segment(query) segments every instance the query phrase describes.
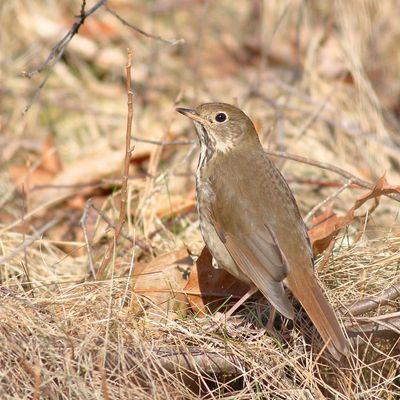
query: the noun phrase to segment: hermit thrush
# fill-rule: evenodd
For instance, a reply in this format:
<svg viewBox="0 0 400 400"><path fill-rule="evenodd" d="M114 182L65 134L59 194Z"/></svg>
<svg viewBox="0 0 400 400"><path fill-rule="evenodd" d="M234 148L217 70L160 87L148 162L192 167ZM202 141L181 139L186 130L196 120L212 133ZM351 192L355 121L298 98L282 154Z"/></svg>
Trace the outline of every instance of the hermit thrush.
<svg viewBox="0 0 400 400"><path fill-rule="evenodd" d="M290 188L279 171L264 152L253 124L249 118L239 109L231 105L222 103L206 103L194 109L177 108L177 111L193 120L198 134L201 150L196 175L196 188L201 231L206 244L218 265L239 279L248 283L253 288L257 288L281 314L290 319L294 319L294 310L285 292L284 285L288 288L302 305L315 325L331 353L337 358L348 352L347 342L331 307L326 299L313 273L313 257L307 231Z"/></svg>

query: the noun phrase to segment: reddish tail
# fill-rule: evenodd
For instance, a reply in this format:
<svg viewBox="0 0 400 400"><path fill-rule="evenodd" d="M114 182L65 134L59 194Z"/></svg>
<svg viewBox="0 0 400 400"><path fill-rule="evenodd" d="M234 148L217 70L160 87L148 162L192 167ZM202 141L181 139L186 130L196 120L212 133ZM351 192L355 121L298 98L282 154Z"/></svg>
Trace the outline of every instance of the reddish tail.
<svg viewBox="0 0 400 400"><path fill-rule="evenodd" d="M337 359L340 359L341 355L347 355L349 350L347 341L344 335L332 308L326 299L315 277L311 272L299 275L301 276L292 276L295 274L290 274L286 279L289 288L304 308L333 356Z"/></svg>

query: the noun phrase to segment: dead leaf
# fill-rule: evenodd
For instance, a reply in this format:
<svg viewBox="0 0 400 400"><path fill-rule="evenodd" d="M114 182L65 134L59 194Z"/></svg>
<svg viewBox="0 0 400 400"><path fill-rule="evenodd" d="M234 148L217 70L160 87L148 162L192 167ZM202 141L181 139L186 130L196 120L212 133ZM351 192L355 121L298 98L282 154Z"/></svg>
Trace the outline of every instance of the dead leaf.
<svg viewBox="0 0 400 400"><path fill-rule="evenodd" d="M154 206L152 210L159 218L163 218L183 215L196 209L196 201L194 198L184 197L177 195L171 195L163 194L165 195L160 195L155 199Z"/></svg>
<svg viewBox="0 0 400 400"><path fill-rule="evenodd" d="M121 172L124 158L123 153L119 151L108 151L110 152L104 153L78 160L75 164L71 165L59 174L49 183L53 186L46 189L34 191L31 196L32 206L35 207L48 202L53 199L64 199L76 194L81 194L93 189L89 188L85 188L84 185L97 182L105 178L116 175Z"/></svg>
<svg viewBox="0 0 400 400"><path fill-rule="evenodd" d="M63 169L62 163L58 152L55 146L54 137L52 134L49 134L46 139L43 145L42 152L42 161L40 167L46 171L55 175L61 172Z"/></svg>
<svg viewBox="0 0 400 400"><path fill-rule="evenodd" d="M148 263L142 263L135 265L132 287L137 296L134 296L132 300L132 311L136 314L146 310L152 318L165 318L167 314L168 319L175 318L176 314L184 314L189 308L189 304L186 296L183 292L186 285L192 268L193 262L186 249L182 249L177 251L162 255L154 259Z"/></svg>
<svg viewBox="0 0 400 400"><path fill-rule="evenodd" d="M213 312L224 304L229 296L240 298L248 291L249 287L248 285L240 281L223 269L215 269L212 265L212 257L207 247L204 247L201 254L193 267L189 280L184 290L190 293L187 297L194 312L204 314L206 310L206 305Z"/></svg>
<svg viewBox="0 0 400 400"><path fill-rule="evenodd" d="M342 228L350 224L355 219L355 211L367 201L373 199L374 203L368 211L369 215L373 212L379 204L379 197L385 194L400 194L400 186L395 186L388 184L384 175L376 183L373 189L355 201L353 206L344 216L338 216L330 209L313 220L313 226L309 231L309 235L313 248L316 253L321 253L328 247L330 243Z"/></svg>
<svg viewBox="0 0 400 400"><path fill-rule="evenodd" d="M61 172L63 168L58 152L55 147L53 135L49 134L43 144L39 161L35 161L24 165L12 165L9 171L11 178L17 187L24 184L26 192L31 190L34 186L41 185L45 185L51 182L57 174Z"/></svg>

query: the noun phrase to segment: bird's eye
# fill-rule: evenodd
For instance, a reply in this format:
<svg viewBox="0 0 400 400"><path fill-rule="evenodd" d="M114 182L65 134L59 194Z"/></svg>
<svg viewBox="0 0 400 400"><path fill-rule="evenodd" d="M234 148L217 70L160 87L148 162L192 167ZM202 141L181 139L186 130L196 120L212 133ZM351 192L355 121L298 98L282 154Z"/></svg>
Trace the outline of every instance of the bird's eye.
<svg viewBox="0 0 400 400"><path fill-rule="evenodd" d="M227 120L227 116L224 112L220 112L216 114L215 119L217 122L221 123L226 121Z"/></svg>

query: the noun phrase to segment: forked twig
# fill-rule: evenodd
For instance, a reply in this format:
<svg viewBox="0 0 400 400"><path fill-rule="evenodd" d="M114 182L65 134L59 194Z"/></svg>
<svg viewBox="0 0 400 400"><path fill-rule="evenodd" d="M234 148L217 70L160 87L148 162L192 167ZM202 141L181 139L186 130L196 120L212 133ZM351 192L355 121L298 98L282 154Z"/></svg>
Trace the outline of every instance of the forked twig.
<svg viewBox="0 0 400 400"><path fill-rule="evenodd" d="M29 78L43 71L46 67L50 66L46 75L35 91L33 97L24 109L25 114L30 108L49 78L52 72L54 67L62 57L68 45L72 39L78 32L80 28L84 23L86 18L106 4L107 0L100 0L85 13L85 9L86 1L84 0L81 5L80 14L69 30L64 36L52 49L46 60L35 69L29 72L23 72L22 75Z"/></svg>
<svg viewBox="0 0 400 400"><path fill-rule="evenodd" d="M76 20L72 25L68 32L64 36L51 50L45 61L41 63L38 67L28 72L22 72L22 76L30 78L35 75L41 72L46 68L49 67L49 69L41 82L35 91L30 101L26 106L24 110L24 114L28 111L36 99L47 82L52 72L54 67L62 57L67 47L74 36L78 33L80 28L84 23L87 17L88 17L99 9L107 4L108 0L100 0L90 8L87 12L85 11L86 5L86 0L82 0L80 12ZM169 40L163 39L162 37L150 34L134 26L126 21L113 10L106 6L107 11L117 18L120 22L146 37L160 41L171 45L175 45L179 43L183 43L185 39Z"/></svg>
<svg viewBox="0 0 400 400"><path fill-rule="evenodd" d="M134 238L128 235L123 232L121 232L121 236L125 239L129 241L132 245L136 245L143 250L147 252L151 252L152 250L151 246L144 242L144 241L137 238L136 237ZM111 228L115 230L116 228L116 224L103 212L93 204L91 204L91 208L93 208L103 221Z"/></svg>

